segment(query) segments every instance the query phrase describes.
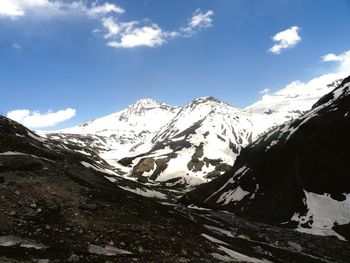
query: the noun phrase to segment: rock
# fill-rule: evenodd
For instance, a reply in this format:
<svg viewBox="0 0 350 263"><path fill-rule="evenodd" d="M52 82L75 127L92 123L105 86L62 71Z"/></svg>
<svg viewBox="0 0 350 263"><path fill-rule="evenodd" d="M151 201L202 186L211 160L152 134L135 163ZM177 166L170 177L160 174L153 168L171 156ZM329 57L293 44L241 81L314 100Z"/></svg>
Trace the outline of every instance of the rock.
<svg viewBox="0 0 350 263"><path fill-rule="evenodd" d="M97 209L97 205L91 203L87 203L89 204L85 204L78 207L83 210L94 211Z"/></svg>
<svg viewBox="0 0 350 263"><path fill-rule="evenodd" d="M142 252L143 254L145 250L144 250L142 246L140 246L139 245L138 252L142 254Z"/></svg>
<svg viewBox="0 0 350 263"><path fill-rule="evenodd" d="M11 211L9 214L9 215L14 216L16 215L16 212L15 211Z"/></svg>
<svg viewBox="0 0 350 263"><path fill-rule="evenodd" d="M48 259L40 259L36 262L39 263L50 263L50 260Z"/></svg>
<svg viewBox="0 0 350 263"><path fill-rule="evenodd" d="M78 255L74 254L73 254L68 258L67 262L79 262L80 259Z"/></svg>
<svg viewBox="0 0 350 263"><path fill-rule="evenodd" d="M17 195L20 195L20 192L19 191L15 191L16 196Z"/></svg>
<svg viewBox="0 0 350 263"><path fill-rule="evenodd" d="M200 257L200 253L196 252L198 251L193 251L193 255L197 257Z"/></svg>
<svg viewBox="0 0 350 263"><path fill-rule="evenodd" d="M88 250L89 253L100 255L113 256L120 254L121 255L128 255L132 254L132 253L126 250L121 249L111 246L105 246L104 248L96 245L89 245Z"/></svg>
<svg viewBox="0 0 350 263"><path fill-rule="evenodd" d="M290 241L287 242L289 246L293 248L298 252L300 253L302 250L302 246L294 242Z"/></svg>

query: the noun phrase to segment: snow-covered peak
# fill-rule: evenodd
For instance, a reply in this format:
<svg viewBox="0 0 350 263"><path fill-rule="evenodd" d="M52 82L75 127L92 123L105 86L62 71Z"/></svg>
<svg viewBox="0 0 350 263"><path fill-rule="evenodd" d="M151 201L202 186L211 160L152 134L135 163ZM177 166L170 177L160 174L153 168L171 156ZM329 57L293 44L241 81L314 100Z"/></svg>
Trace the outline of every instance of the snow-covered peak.
<svg viewBox="0 0 350 263"><path fill-rule="evenodd" d="M158 134L153 140L161 140L175 136L194 126L207 126L209 130L219 128L225 123L222 123L223 119L234 119L237 114L246 114L241 110L233 107L213 97L201 97L192 101L180 110L171 122L160 130Z"/></svg>
<svg viewBox="0 0 350 263"><path fill-rule="evenodd" d="M137 101L135 104L129 105L125 111L124 110L123 115L133 114L137 115L142 114L144 114L146 111L151 110L158 108L171 111L177 108L178 107L171 106L164 103L161 103L157 101L147 98L146 99L142 99Z"/></svg>
<svg viewBox="0 0 350 263"><path fill-rule="evenodd" d="M61 130L55 133L64 134L71 134L89 136L93 136L94 140L93 147L100 145L101 151L106 152L100 155L108 161L135 154L149 150L152 145L150 141L161 128L174 118L180 109L179 107L172 106L149 99L142 99L123 110L85 123L69 128Z"/></svg>
<svg viewBox="0 0 350 263"><path fill-rule="evenodd" d="M108 115L76 126L58 131L61 133L86 134L117 134L121 131L125 131L127 133L130 129L131 132L154 131L158 129L169 121L179 111L179 107L167 105L167 104L158 102L151 99L141 99L134 104L130 105L124 110L114 113Z"/></svg>
<svg viewBox="0 0 350 263"><path fill-rule="evenodd" d="M188 104L187 105L185 108L193 108L199 105L204 105L202 104L208 105L212 107L216 107L219 105L226 105L232 108L232 106L225 103L216 98L211 96L206 96L208 97L200 97L193 100Z"/></svg>
<svg viewBox="0 0 350 263"><path fill-rule="evenodd" d="M144 116L147 112L151 111L158 110L166 112L176 112L179 107L168 105L164 103L161 103L157 101L151 99L145 98L147 99L143 99L139 100L134 104L128 106L125 110L120 113L121 118L127 118L131 115L139 115Z"/></svg>
<svg viewBox="0 0 350 263"><path fill-rule="evenodd" d="M163 104L164 103L161 103L157 101L150 98L144 98L139 100L133 105L142 105L146 106L149 105L151 106Z"/></svg>
<svg viewBox="0 0 350 263"><path fill-rule="evenodd" d="M301 112L304 112L311 109L312 105L322 96L332 90L340 84L343 76L338 74L329 74L313 79L306 83L298 81L295 81L291 83L284 88L272 94L266 94L257 102L246 108L247 111L257 113L268 113L266 114L277 113L286 114L295 112L297 110Z"/></svg>

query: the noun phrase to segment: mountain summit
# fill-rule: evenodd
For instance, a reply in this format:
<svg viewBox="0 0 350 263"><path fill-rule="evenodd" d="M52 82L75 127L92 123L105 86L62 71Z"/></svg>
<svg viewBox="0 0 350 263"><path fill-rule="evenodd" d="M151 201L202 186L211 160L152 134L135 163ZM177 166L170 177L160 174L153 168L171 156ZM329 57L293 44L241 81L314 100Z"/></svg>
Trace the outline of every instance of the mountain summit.
<svg viewBox="0 0 350 263"><path fill-rule="evenodd" d="M320 99L309 112L294 121L290 121L265 134L256 141L243 149L232 170L216 180L200 186L180 200L185 204L190 204L233 211L238 215L253 218L267 222L295 227L301 232L323 235L334 235L341 239L350 239L350 175L349 171L350 157L349 153L350 143L348 136L350 132L350 76L341 83L341 85Z"/></svg>
<svg viewBox="0 0 350 263"><path fill-rule="evenodd" d="M132 178L169 182L173 185L196 185L210 180L226 172L235 162L237 156L243 148L269 130L283 123L301 117L323 95L332 90L339 81L330 81L326 76L304 86L299 83L294 83L281 90L270 95L264 95L259 101L244 109L235 108L213 97L198 97L183 107L171 106L148 98L140 100L121 111L82 124L74 127L47 134L50 138L59 140L68 144L74 144L92 149L116 168L119 173Z"/></svg>
<svg viewBox="0 0 350 263"><path fill-rule="evenodd" d="M142 99L131 105L119 112L115 113L84 123L77 126L53 132L47 134L50 138L59 140L69 144L75 144L93 149L99 153L101 157L113 164L118 166L115 160L131 155L135 155L149 150L152 146L151 140L160 129L170 121L178 112L180 108L155 101L151 99Z"/></svg>

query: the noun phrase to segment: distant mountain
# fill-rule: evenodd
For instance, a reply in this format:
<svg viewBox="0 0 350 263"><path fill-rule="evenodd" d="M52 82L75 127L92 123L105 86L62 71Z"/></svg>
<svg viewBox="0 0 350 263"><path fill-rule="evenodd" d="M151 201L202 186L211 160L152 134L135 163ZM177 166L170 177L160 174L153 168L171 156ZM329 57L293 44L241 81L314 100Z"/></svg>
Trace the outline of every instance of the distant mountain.
<svg viewBox="0 0 350 263"><path fill-rule="evenodd" d="M127 175L143 180L147 179L165 182L170 186L183 185L196 185L210 180L228 171L234 162L241 149L269 130L285 122L298 118L311 109L312 104L316 102L321 96L330 91L340 82L338 80L333 82L319 86L311 83L308 88L302 87L296 83L288 86L284 89L271 95L265 95L256 103L244 109L235 108L212 97L205 97L196 99L181 109L171 122L164 126L152 140L154 147L148 152L129 158L124 158L118 162L133 169Z"/></svg>
<svg viewBox="0 0 350 263"><path fill-rule="evenodd" d="M167 124L166 123L152 140L154 147L148 152L135 157L122 159L120 163L126 165L131 165L133 168L130 175L140 178L148 177L151 180L155 180L164 182L168 181L169 185L180 184L188 184L195 185L211 179L225 172L234 162L242 146L250 143L255 135L253 128L253 124L250 120L250 114L235 108L212 97L203 97L193 101L181 109L177 115Z"/></svg>
<svg viewBox="0 0 350 263"><path fill-rule="evenodd" d="M201 206L232 211L236 214L268 222L296 228L302 232L324 235L335 235L342 239L350 239L350 142L349 138L350 130L350 77L347 77L339 86L316 102L310 111L298 119L290 121L263 135L259 139L242 150L231 171L207 184L203 184L183 197L180 201L184 204Z"/></svg>
<svg viewBox="0 0 350 263"><path fill-rule="evenodd" d="M204 237L202 228L172 209L143 196L152 197L153 190L134 182L117 176L103 160L77 152L53 141L41 137L17 123L0 115L0 212L0 262L106 262L111 260L115 262L159 262L159 252L165 262L176 262L179 257L185 262L192 260L200 262L216 262L213 253L224 253L214 246ZM136 187L137 192L124 191Z"/></svg>
<svg viewBox="0 0 350 263"><path fill-rule="evenodd" d="M116 169L120 175L145 181L149 180L163 182L170 186L194 186L210 180L226 172L234 164L235 160L241 149L269 130L285 122L299 117L311 108L312 104L316 102L321 96L332 90L339 80L320 85L319 81L304 88L298 83L291 84L284 89L271 95L264 95L259 101L244 109L235 108L212 97L203 97L194 100L184 107L175 107L148 99L141 100L124 110L71 128L49 133L47 137L66 143L88 148L96 152Z"/></svg>
<svg viewBox="0 0 350 263"><path fill-rule="evenodd" d="M66 143L90 148L97 152L103 158L112 164L117 165L116 161L126 156L135 155L149 150L152 146L151 140L160 129L165 125L179 112L180 108L162 103L149 99L142 99L131 105L124 110L70 128L54 132L46 133L49 138L58 140Z"/></svg>

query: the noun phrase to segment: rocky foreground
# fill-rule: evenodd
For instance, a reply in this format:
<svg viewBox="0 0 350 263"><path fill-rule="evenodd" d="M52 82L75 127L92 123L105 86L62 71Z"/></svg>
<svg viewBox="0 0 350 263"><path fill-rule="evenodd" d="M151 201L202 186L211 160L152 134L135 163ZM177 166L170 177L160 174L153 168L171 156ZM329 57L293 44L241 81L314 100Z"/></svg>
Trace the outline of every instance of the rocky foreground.
<svg viewBox="0 0 350 263"><path fill-rule="evenodd" d="M350 248L349 244L334 237L321 237L299 233L293 230L256 222L237 217L230 213L195 207L186 207L164 200L156 202L150 198L143 197L141 193L149 193L151 186L146 187L116 176L102 159L93 158L43 138L11 120L1 117L0 124L0 262L37 262L41 263L62 262L348 262ZM141 189L139 193L123 189Z"/></svg>

